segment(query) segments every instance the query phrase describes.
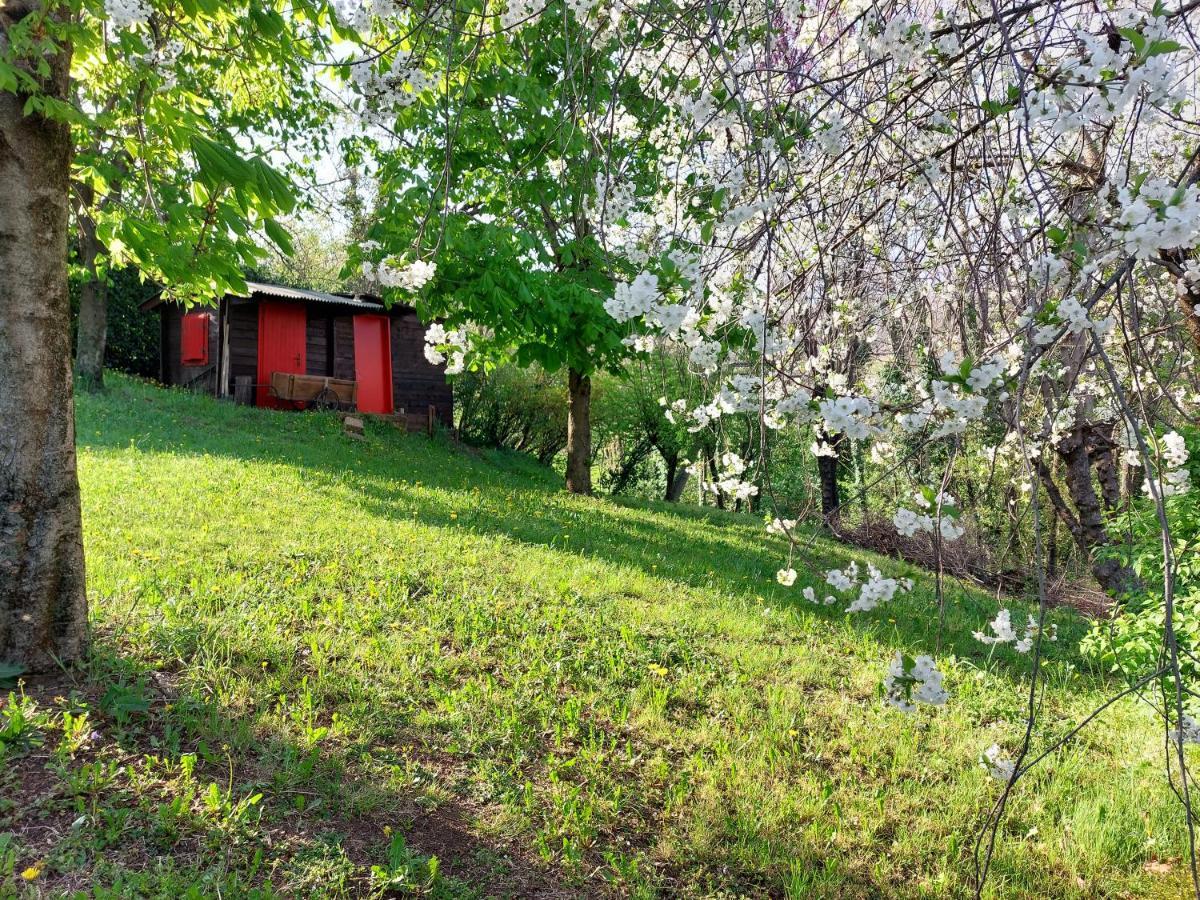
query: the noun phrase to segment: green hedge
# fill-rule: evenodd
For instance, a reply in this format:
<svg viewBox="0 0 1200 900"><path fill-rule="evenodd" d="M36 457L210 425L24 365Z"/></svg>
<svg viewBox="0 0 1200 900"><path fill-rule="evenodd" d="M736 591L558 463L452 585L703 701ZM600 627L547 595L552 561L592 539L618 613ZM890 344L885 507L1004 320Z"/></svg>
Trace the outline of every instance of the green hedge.
<svg viewBox="0 0 1200 900"><path fill-rule="evenodd" d="M153 283L140 281L138 270L131 268L112 271L108 297L108 330L105 359L106 367L146 377L157 377L159 373L159 316L157 312L145 312L139 309L141 303L155 295L159 288ZM82 274L73 272L70 281L72 346L74 352L80 290L83 280Z"/></svg>

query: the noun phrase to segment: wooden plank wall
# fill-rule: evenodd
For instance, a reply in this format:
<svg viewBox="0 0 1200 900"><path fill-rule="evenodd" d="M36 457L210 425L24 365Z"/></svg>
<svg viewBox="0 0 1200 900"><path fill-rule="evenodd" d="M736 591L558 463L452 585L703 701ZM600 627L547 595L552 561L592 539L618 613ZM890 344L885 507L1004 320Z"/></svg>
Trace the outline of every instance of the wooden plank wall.
<svg viewBox="0 0 1200 900"><path fill-rule="evenodd" d="M351 315L339 315L334 317L334 356L333 377L351 380L355 380L354 334L353 319Z"/></svg>
<svg viewBox="0 0 1200 900"><path fill-rule="evenodd" d="M426 360L424 354L424 339L425 329L414 312L394 312L391 317L391 343L394 403L397 410L404 409L409 413L424 413L430 405L436 407L438 420L447 427L453 426L452 389L446 378L443 365L433 365Z"/></svg>
<svg viewBox="0 0 1200 900"><path fill-rule="evenodd" d="M220 345L219 334L219 315L216 307L196 310L209 313L209 366L182 366L181 361L181 339L183 308L173 303L159 306L162 324L161 333L162 373L165 384L186 386L193 390L215 394Z"/></svg>
<svg viewBox="0 0 1200 900"><path fill-rule="evenodd" d="M322 315L310 305L308 312L306 331L306 375L330 376L333 374L328 346L331 338L333 325L331 317Z"/></svg>
<svg viewBox="0 0 1200 900"><path fill-rule="evenodd" d="M250 377L253 383L257 383L258 356L258 304L251 302L231 302L229 309L229 342L230 358L228 391L232 395L238 376Z"/></svg>

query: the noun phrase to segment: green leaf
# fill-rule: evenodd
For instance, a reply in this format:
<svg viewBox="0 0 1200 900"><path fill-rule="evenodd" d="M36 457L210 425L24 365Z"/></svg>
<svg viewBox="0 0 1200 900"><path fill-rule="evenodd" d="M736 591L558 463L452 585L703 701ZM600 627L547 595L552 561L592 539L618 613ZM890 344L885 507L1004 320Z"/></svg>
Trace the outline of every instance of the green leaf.
<svg viewBox="0 0 1200 900"><path fill-rule="evenodd" d="M1146 48L1146 37L1140 33L1137 29L1130 27L1117 28L1118 33L1132 44L1136 52L1139 56L1143 55Z"/></svg>
<svg viewBox="0 0 1200 900"><path fill-rule="evenodd" d="M22 665L11 663L0 662L0 687L7 688L15 686L17 679L26 672L26 667Z"/></svg>
<svg viewBox="0 0 1200 900"><path fill-rule="evenodd" d="M285 255L289 257L294 256L294 247L290 235L277 221L272 218L267 218L264 222L264 228L267 235L270 239L280 250Z"/></svg>

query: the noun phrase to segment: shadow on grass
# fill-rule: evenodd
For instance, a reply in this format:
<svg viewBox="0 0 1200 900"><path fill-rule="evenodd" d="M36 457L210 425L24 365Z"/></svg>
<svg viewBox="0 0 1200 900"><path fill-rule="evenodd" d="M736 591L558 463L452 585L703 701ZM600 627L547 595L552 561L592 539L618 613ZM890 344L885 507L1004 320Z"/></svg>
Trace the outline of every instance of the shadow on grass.
<svg viewBox="0 0 1200 900"><path fill-rule="evenodd" d="M22 681L19 696L52 714L43 721L47 731L29 743L30 752L10 753L0 768L0 786L12 802L0 805L0 833L16 837L15 872L36 870L37 887L54 894L112 887L116 896L272 896L281 889L291 896L351 897L419 894L445 898L575 896L562 873L473 834L470 811L459 800L386 786L355 771L353 755L317 741L306 745L260 729L250 716L234 715L217 697L186 687L178 674L121 654L116 635L98 635L85 663L75 669ZM92 734L67 753L68 733L53 734L64 712L85 722ZM0 871L0 895L7 887Z"/></svg>
<svg viewBox="0 0 1200 900"><path fill-rule="evenodd" d="M932 576L901 560L882 561L887 575L920 577L918 589L873 613L844 615L848 597L831 606L815 606L802 599L803 586L812 585L820 598L832 592L823 582L824 569L879 558L867 552L818 537L809 555L811 563L791 589L778 586L773 576L787 557L783 540L769 537L754 517L682 505L574 498L559 491L557 476L517 453L469 451L444 439L402 434L387 425L372 424L365 445L344 438L337 418L326 414L295 414L248 408L121 378L109 394L80 412L79 444L95 450L137 448L140 452L219 456L287 465L303 470L303 482L316 492L353 493L357 503L380 520L403 517L433 527L491 535L632 569L685 587L712 588L759 611L764 604L861 632L888 647L910 653L945 651L1022 679L1028 673L1028 658L1006 649L990 653L971 636L973 631L985 629L1001 604L1013 608L1017 622L1023 618L1021 601L998 601L949 578L945 583L946 617L939 648ZM1060 633L1059 643L1045 645L1044 661L1091 668L1075 649L1087 623L1070 610L1051 613ZM399 517L400 508L416 512Z"/></svg>

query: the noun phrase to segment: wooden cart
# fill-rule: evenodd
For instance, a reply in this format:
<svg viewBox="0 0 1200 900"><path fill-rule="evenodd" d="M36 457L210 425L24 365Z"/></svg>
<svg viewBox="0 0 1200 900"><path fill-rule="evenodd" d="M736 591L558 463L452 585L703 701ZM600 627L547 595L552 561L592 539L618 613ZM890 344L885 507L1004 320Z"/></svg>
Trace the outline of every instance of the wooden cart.
<svg viewBox="0 0 1200 900"><path fill-rule="evenodd" d="M271 372L269 392L272 397L292 405L295 409L352 410L356 409L358 385L356 381L322 376L305 375L282 372Z"/></svg>

